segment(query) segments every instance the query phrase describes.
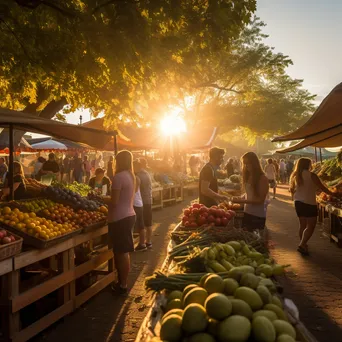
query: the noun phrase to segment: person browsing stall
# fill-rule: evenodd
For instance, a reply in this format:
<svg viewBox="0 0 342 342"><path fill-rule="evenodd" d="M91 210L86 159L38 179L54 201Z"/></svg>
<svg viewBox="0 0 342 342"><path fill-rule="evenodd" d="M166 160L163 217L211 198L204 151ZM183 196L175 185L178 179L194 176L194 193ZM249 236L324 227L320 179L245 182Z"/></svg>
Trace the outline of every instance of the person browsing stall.
<svg viewBox="0 0 342 342"><path fill-rule="evenodd" d="M248 230L259 230L264 229L266 221L266 212L268 203L269 185L269 181L263 171L259 160L256 154L252 152L248 152L241 157L242 164L242 184L246 194L242 197L233 197L232 201L236 203L244 204L244 215L242 225L242 227Z"/></svg>
<svg viewBox="0 0 342 342"><path fill-rule="evenodd" d="M300 242L297 251L303 255L308 255L308 246L307 244L315 230L317 219L318 211L316 199L316 193L318 189L330 195L336 195L329 190L321 181L315 173L311 172L312 166L311 160L307 158L300 158L297 162L294 170L291 176L290 183L290 191L293 195L294 199L296 213L299 220L299 234Z"/></svg>
<svg viewBox="0 0 342 342"><path fill-rule="evenodd" d="M131 152L123 150L116 155L116 167L112 185L111 197L109 201L108 223L108 232L113 248L115 265L118 272L118 284L113 284L112 289L119 294L128 294L127 283L130 268L130 257L129 253L134 251L133 232L136 219L136 215L133 206L134 200L134 196L136 192L136 182L133 170L133 156Z"/></svg>
<svg viewBox="0 0 342 342"><path fill-rule="evenodd" d="M42 175L46 175L48 174L55 175L55 176L60 172L60 168L56 160L55 155L54 153L50 153L48 157L48 159L43 165L41 169L41 171Z"/></svg>
<svg viewBox="0 0 342 342"><path fill-rule="evenodd" d="M105 193L105 195L110 195L111 191L111 182L109 178L105 176L105 170L100 168L97 168L95 172L95 176L90 179L89 182L89 186L96 192L101 194Z"/></svg>
<svg viewBox="0 0 342 342"><path fill-rule="evenodd" d="M14 196L14 200L18 200L25 199L26 197L26 191L25 178L22 166L19 162L15 161L13 163L13 184ZM9 173L7 173L5 179L5 186L2 193L2 200L5 200L10 193L9 182Z"/></svg>
<svg viewBox="0 0 342 342"><path fill-rule="evenodd" d="M152 213L152 180L150 175L147 169L148 169L147 160L143 158L139 158L139 164L136 165L137 169L137 177L140 181L140 187L141 195L143 203L143 213L144 229L141 229L139 233L140 235L140 242L136 249L138 252L145 244L148 249L152 249L152 218L153 220Z"/></svg>
<svg viewBox="0 0 342 342"><path fill-rule="evenodd" d="M217 147L212 147L209 152L209 162L203 166L200 172L199 181L199 203L209 207L216 205L221 201L227 200L227 197L219 194L218 191L218 184L217 179L216 172L224 160L225 150Z"/></svg>

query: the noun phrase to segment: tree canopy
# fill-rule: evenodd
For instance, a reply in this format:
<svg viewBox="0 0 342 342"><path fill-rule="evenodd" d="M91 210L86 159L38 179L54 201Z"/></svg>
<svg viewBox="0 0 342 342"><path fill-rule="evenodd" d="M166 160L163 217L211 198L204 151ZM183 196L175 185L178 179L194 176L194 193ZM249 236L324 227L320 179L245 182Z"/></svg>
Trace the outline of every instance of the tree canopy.
<svg viewBox="0 0 342 342"><path fill-rule="evenodd" d="M136 120L151 121L165 111L168 105L181 105L185 108L187 120L192 124L214 124L226 128L243 127L246 131L264 134L289 130L301 123L313 109L311 95L301 87L302 81L291 79L286 73L286 67L292 63L288 57L274 51L264 43L263 23L252 17L256 7L256 0L162 0L158 1L142 0L72 0L59 3L51 0L0 0L1 57L0 74L0 106L20 110L51 118L64 107L70 112L81 107L90 109L94 115L104 110L107 123L111 124L120 117Z"/></svg>
<svg viewBox="0 0 342 342"><path fill-rule="evenodd" d="M0 26L2 33L0 43L1 55L0 78L1 106L14 109L24 109L48 117L57 109L68 103L70 112L82 106L89 108L96 114L101 111L117 116L121 114L134 115L137 104L142 104L158 96L159 84L156 83L157 77L167 77L170 81L174 75L180 72L179 66L192 56L207 55L211 52L201 46L209 39L213 47L228 46L233 38L237 36L250 17L256 6L256 0L209 0L162 0L158 1L142 0L115 0L111 1L85 0L72 0L59 3L51 0L2 0Z"/></svg>

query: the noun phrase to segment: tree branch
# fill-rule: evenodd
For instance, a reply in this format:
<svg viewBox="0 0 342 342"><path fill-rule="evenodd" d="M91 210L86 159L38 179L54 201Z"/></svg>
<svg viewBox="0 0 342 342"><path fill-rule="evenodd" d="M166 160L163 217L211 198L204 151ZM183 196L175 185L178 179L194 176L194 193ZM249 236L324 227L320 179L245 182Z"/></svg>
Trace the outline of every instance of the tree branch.
<svg viewBox="0 0 342 342"><path fill-rule="evenodd" d="M122 3L126 1L127 0L108 0L98 5L92 10L92 14L94 14L102 8L108 5L121 2ZM135 0L131 1L127 1L129 2L134 3L139 3L139 0Z"/></svg>
<svg viewBox="0 0 342 342"><path fill-rule="evenodd" d="M70 18L76 18L77 16L75 12L71 12L67 10L60 7L53 3L51 3L47 0L15 0L16 3L20 6L25 7L31 9L36 9L38 6L43 5L49 7Z"/></svg>
<svg viewBox="0 0 342 342"><path fill-rule="evenodd" d="M237 94L241 94L245 93L243 91L239 91L235 89L232 87L227 87L229 88L222 86L217 85L219 84L213 83L202 83L204 84L197 85L196 88L204 88L208 87L209 88L213 88L217 89L221 91L233 92Z"/></svg>
<svg viewBox="0 0 342 342"><path fill-rule="evenodd" d="M65 98L61 98L60 100L53 100L49 102L43 110L39 113L39 117L41 117L47 119L51 119L61 110L62 110L65 105L67 105L67 102Z"/></svg>

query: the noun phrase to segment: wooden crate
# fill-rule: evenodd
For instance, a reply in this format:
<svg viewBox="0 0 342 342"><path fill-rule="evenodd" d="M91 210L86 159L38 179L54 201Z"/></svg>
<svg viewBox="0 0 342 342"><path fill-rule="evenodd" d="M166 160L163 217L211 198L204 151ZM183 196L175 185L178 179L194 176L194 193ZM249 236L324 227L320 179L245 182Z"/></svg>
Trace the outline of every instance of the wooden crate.
<svg viewBox="0 0 342 342"><path fill-rule="evenodd" d="M6 317L9 329L7 339L14 341L26 341L63 317L79 307L89 299L114 281L114 270L113 253L111 249L107 248L102 249L101 253L94 256L80 265L75 264L74 252L75 248L81 244L104 235L108 233L108 227L106 226L94 230L87 233L72 237L67 240L43 250L33 249L22 253L12 259L13 269L2 277L4 281L2 296L2 301L9 310ZM20 291L20 270L47 258L55 263L57 270L52 277L48 277L46 281L31 288ZM21 324L19 312L34 303L56 291L60 297L60 305L44 316L28 326L23 328ZM102 275L98 277L96 282L79 294L76 293L76 280L90 273L96 274L96 269L105 263L108 263L108 270L97 272Z"/></svg>

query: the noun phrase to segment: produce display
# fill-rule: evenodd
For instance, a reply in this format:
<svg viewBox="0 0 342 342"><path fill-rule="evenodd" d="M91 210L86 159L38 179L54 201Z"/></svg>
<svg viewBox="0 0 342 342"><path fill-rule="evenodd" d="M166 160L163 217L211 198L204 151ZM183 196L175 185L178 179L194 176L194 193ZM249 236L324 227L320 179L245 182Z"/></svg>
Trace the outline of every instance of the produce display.
<svg viewBox="0 0 342 342"><path fill-rule="evenodd" d="M156 336L149 341L154 342L162 341L215 342L296 342L297 332L289 320L287 312L284 308L282 299L278 294L279 287L273 276L280 276L284 274L286 266L276 264L274 260L270 257L264 239L257 233L244 231L240 229L220 229L213 226L192 228L179 226L171 235L172 245L168 252L168 269L156 272L145 280L145 286L147 290L159 293L160 326L152 331ZM185 216L190 217L194 209L201 209L197 206L192 206L190 211L184 211Z"/></svg>
<svg viewBox="0 0 342 342"><path fill-rule="evenodd" d="M53 207L57 204L56 203L48 199L36 199L34 200L30 200L22 202L12 201L11 200L10 204L15 206L17 205L20 209L20 207L24 207L27 211L32 212L37 212L44 209Z"/></svg>
<svg viewBox="0 0 342 342"><path fill-rule="evenodd" d="M92 210L94 211L98 209L99 205L94 201L83 197L79 194L72 191L68 189L49 186L44 190L45 194L53 200L60 201L64 201L71 205L84 210Z"/></svg>
<svg viewBox="0 0 342 342"><path fill-rule="evenodd" d="M25 181L26 187L26 191L28 195L33 197L38 196L45 190L47 186L43 184L32 178L26 178Z"/></svg>
<svg viewBox="0 0 342 342"><path fill-rule="evenodd" d="M82 196L82 197L86 197L88 194L92 189L89 185L83 183L79 183L75 181L73 183L69 184L67 184L59 182L54 181L53 184L54 187L58 188L62 188L70 190L74 193L76 193Z"/></svg>
<svg viewBox="0 0 342 342"><path fill-rule="evenodd" d="M329 181L333 181L341 178L342 170L340 166L337 158L333 158L331 159L325 160L321 163L315 163L313 166L313 172L314 172L321 178L326 181L331 180ZM329 186L331 186L335 185L334 182L333 184L329 184Z"/></svg>
<svg viewBox="0 0 342 342"><path fill-rule="evenodd" d="M215 206L208 208L201 204L196 203L186 208L183 212L182 223L185 227L189 227L196 228L205 225L211 224L217 226L227 226L230 220L235 216L235 212L230 210L226 210L226 209Z"/></svg>
<svg viewBox="0 0 342 342"><path fill-rule="evenodd" d="M16 238L9 232L4 229L0 229L0 245L5 245L10 243L16 241Z"/></svg>
<svg viewBox="0 0 342 342"><path fill-rule="evenodd" d="M44 217L47 219L53 220L59 224L66 223L71 223L77 228L84 226L89 226L95 223L100 222L106 220L106 213L99 211L90 211L80 210L76 212L71 207L61 204L57 204L53 207L42 210L38 215Z"/></svg>
<svg viewBox="0 0 342 342"><path fill-rule="evenodd" d="M18 208L12 210L8 206L0 209L0 223L3 223L17 230L35 237L40 239L47 240L69 233L78 228L74 222L67 221L60 224L54 221L44 218L39 217L33 212L29 213L25 213L21 212Z"/></svg>
<svg viewBox="0 0 342 342"><path fill-rule="evenodd" d="M160 337L153 341L182 341L184 337L190 342L212 342L216 341L225 342L242 342L246 341L269 342L296 342L296 331L289 321L281 300L276 293L276 288L268 283L265 278L256 275L252 272L245 272L236 279L225 275L222 276L208 273L201 276L198 282L194 282L183 289L170 292L166 295L165 312L161 320ZM177 279L182 282L180 274Z"/></svg>

